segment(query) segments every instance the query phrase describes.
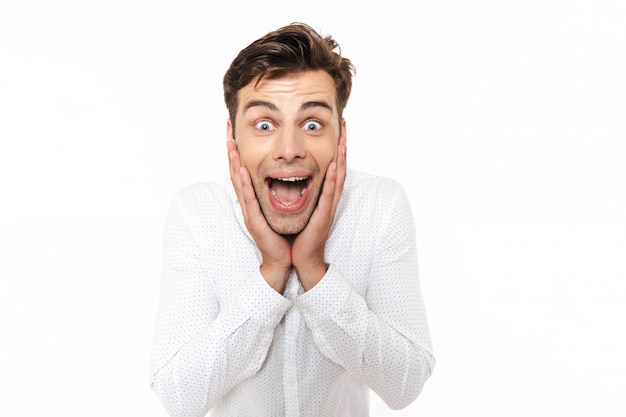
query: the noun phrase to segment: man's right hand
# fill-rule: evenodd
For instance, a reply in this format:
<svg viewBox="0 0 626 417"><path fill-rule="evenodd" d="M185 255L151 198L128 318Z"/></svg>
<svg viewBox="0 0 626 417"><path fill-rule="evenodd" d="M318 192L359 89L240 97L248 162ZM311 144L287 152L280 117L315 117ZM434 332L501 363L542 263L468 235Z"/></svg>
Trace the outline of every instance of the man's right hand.
<svg viewBox="0 0 626 417"><path fill-rule="evenodd" d="M235 141L229 138L227 145L229 161L230 177L240 205L247 228L261 252L263 261L260 268L260 272L271 287L282 294L292 266L291 251L291 242L285 237L274 232L270 227L262 213L253 188L249 172L242 164Z"/></svg>

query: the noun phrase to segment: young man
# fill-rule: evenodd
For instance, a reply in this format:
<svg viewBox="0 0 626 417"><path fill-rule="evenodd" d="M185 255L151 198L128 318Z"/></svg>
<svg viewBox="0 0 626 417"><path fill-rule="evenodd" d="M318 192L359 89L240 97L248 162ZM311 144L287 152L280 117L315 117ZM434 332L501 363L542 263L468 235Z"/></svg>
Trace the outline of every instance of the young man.
<svg viewBox="0 0 626 417"><path fill-rule="evenodd" d="M375 392L393 409L401 409L416 399L435 364L418 278L414 226L410 206L403 189L395 181L346 169L346 123L341 114L349 98L354 70L350 61L339 54L337 43L330 37L322 37L305 24L292 24L265 35L240 52L224 76L225 101L228 109L227 138L230 176L184 188L175 198L168 216L165 238L162 293L155 334L151 384L170 416L250 416L295 416L328 417L368 416L369 388Z"/></svg>

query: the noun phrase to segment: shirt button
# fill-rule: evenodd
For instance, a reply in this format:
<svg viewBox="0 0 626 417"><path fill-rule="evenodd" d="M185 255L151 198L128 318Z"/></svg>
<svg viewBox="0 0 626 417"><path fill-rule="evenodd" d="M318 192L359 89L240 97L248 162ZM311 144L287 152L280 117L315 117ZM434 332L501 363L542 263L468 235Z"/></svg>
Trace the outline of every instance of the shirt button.
<svg viewBox="0 0 626 417"><path fill-rule="evenodd" d="M295 334L294 331L290 330L287 332L287 336L290 338L293 338Z"/></svg>

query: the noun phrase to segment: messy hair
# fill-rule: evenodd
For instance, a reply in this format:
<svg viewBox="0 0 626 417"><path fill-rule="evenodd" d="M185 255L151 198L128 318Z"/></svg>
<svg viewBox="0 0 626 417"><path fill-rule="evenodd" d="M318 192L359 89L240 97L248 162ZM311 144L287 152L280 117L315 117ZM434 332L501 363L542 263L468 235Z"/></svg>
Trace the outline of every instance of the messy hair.
<svg viewBox="0 0 626 417"><path fill-rule="evenodd" d="M263 79L275 79L286 75L303 72L309 70L322 70L327 72L333 80L336 90L336 104L340 120L350 95L352 84L352 77L356 70L350 60L342 56L338 43L330 36L323 37L309 26L303 23L292 23L269 33L255 41L240 52L232 62L223 79L224 98L231 122L234 127L238 101L238 91L253 81L257 84Z"/></svg>

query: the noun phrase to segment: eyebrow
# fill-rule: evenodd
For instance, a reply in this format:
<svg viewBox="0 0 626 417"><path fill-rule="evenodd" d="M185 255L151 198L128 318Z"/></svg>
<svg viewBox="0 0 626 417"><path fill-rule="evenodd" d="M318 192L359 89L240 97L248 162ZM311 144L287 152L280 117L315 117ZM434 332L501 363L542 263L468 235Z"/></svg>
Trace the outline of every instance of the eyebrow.
<svg viewBox="0 0 626 417"><path fill-rule="evenodd" d="M327 102L323 101L310 101L302 104L300 111L303 111L311 108L320 107L324 108L332 112L332 107Z"/></svg>
<svg viewBox="0 0 626 417"><path fill-rule="evenodd" d="M260 106L268 108L270 110L275 111L279 109L273 104L269 102L258 100L254 100L245 104L243 111L245 112L251 108L254 107Z"/></svg>
<svg viewBox="0 0 626 417"><path fill-rule="evenodd" d="M259 100L254 100L247 103L244 107L244 113L248 110L253 107L260 106L265 107L273 111L277 111L279 110L277 106L270 102ZM307 110L311 108L320 107L324 108L332 112L332 108L331 105L324 101L310 101L302 104L299 111Z"/></svg>

